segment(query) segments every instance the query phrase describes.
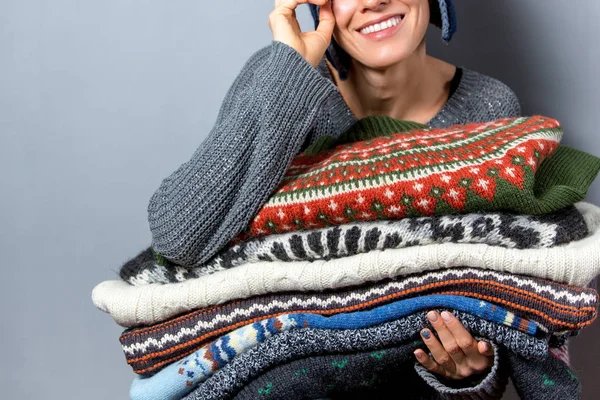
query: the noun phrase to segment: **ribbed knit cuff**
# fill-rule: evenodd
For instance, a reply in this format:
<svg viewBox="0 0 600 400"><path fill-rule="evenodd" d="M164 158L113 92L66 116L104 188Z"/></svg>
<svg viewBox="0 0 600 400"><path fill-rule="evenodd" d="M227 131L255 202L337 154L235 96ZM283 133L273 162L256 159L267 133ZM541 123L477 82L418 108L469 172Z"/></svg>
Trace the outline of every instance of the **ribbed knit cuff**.
<svg viewBox="0 0 600 400"><path fill-rule="evenodd" d="M472 386L456 388L443 383L440 378L417 362L415 364L415 370L427 384L437 391L443 399L454 400L479 400L500 399L504 392L508 383L508 374L501 368L500 359L500 353L497 344L488 342L494 349L494 362L492 368L489 373L476 382ZM465 382L457 381L457 385Z"/></svg>

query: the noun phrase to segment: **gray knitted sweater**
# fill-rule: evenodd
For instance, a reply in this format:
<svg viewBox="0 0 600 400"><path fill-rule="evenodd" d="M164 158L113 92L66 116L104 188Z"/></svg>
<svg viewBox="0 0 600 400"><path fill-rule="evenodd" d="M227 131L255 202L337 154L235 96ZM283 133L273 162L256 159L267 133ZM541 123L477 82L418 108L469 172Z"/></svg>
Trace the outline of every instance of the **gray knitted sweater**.
<svg viewBox="0 0 600 400"><path fill-rule="evenodd" d="M155 251L178 264L186 266L197 266L207 261L244 229L282 179L294 156L322 135L337 137L351 126L356 120L333 82L324 60L315 69L293 49L285 44L276 41L255 53L248 61L227 93L213 128L189 160L163 181L150 200L148 208L149 222ZM520 115L520 108L516 96L507 86L492 78L464 69L460 83L443 108L427 125L434 127L445 127L460 123L481 122Z"/></svg>

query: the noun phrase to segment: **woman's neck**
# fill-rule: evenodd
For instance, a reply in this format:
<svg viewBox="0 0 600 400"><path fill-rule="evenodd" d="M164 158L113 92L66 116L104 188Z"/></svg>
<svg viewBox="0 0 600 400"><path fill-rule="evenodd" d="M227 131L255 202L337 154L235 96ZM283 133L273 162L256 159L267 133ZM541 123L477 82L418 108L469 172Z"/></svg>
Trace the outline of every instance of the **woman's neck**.
<svg viewBox="0 0 600 400"><path fill-rule="evenodd" d="M383 115L398 119L426 123L434 117L443 107L447 101L450 89L450 82L456 71L456 67L426 55L424 42L410 58L387 69L373 69L354 61L347 81L341 81L334 68L328 65L333 77L344 99L355 116L359 119L368 116Z"/></svg>

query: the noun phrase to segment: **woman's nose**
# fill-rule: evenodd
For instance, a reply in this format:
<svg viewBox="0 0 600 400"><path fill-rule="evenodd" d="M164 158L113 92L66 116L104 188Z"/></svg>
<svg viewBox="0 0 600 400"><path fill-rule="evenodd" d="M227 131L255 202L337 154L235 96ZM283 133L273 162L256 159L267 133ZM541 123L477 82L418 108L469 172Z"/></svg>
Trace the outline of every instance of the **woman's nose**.
<svg viewBox="0 0 600 400"><path fill-rule="evenodd" d="M363 12L367 11L368 10L377 11L383 6L389 3L391 1L389 0L365 0L364 5Z"/></svg>

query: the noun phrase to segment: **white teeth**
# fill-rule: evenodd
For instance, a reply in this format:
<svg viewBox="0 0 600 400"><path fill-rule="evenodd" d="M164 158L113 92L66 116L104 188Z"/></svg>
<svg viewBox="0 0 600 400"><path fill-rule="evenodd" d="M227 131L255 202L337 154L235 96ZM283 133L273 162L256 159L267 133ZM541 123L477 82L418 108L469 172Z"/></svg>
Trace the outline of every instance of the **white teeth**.
<svg viewBox="0 0 600 400"><path fill-rule="evenodd" d="M360 30L361 33L366 34L377 32L384 30L397 25L401 22L402 18L403 17L393 17L389 19L389 20L369 26Z"/></svg>

